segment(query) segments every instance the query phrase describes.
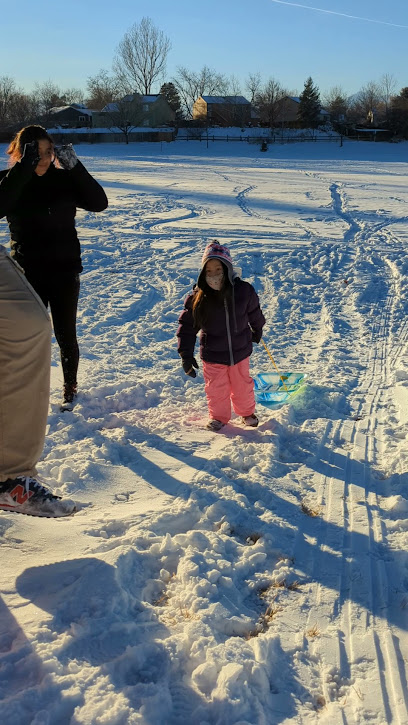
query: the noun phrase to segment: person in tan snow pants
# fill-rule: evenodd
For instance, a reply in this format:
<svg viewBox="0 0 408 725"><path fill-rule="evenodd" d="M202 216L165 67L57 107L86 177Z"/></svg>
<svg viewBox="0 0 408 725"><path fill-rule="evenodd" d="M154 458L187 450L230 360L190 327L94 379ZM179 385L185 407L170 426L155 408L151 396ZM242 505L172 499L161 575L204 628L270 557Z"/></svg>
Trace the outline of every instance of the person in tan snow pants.
<svg viewBox="0 0 408 725"><path fill-rule="evenodd" d="M49 403L51 348L51 324L46 308L25 277L17 263L12 260L4 247L0 244L0 510L24 513L32 515L52 517L71 514L75 509L75 504L52 494L50 490L41 485L36 478L36 465L43 451Z"/></svg>

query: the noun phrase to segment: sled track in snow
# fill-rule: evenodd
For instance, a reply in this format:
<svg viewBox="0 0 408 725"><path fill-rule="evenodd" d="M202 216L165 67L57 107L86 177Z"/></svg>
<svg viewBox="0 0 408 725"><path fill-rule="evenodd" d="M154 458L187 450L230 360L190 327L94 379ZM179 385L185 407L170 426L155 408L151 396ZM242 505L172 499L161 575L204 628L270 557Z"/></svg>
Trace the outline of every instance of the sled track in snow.
<svg viewBox="0 0 408 725"><path fill-rule="evenodd" d="M388 352L393 308L392 277L385 264L390 286L384 305L379 305L372 329L371 352L364 376L355 392L357 412L353 420L329 421L317 452L317 499L313 502L322 515L307 520L294 542L293 554L296 568L302 572L309 584L308 601L304 611L309 612L305 631L315 626L321 635L312 641L308 653L319 663L321 703L332 703L331 716L351 725L376 715L381 723L407 723L408 706L404 663L399 647L398 637L387 618L391 583L388 578L387 560L389 556L378 504L378 481L372 468L378 464L380 434L378 425L382 407L387 404L386 387L395 358L390 362ZM305 554L304 535L314 540L315 557L309 546ZM407 337L407 327L405 323L403 335Z"/></svg>

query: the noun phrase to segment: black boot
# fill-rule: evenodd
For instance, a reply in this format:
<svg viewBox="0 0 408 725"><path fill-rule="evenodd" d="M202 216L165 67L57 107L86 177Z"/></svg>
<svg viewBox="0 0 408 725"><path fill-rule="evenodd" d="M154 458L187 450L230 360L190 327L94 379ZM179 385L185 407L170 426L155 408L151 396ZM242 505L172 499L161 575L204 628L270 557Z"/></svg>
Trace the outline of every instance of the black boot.
<svg viewBox="0 0 408 725"><path fill-rule="evenodd" d="M77 384L64 384L63 393L63 400L59 410L63 411L72 411L74 407L76 401L77 395Z"/></svg>

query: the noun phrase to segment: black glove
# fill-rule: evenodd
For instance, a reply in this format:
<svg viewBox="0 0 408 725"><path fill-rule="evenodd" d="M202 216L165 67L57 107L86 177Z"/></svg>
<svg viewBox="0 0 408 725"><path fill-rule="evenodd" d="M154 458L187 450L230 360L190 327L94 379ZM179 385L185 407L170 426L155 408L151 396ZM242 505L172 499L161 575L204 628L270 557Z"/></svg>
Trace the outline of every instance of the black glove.
<svg viewBox="0 0 408 725"><path fill-rule="evenodd" d="M55 150L55 154L62 167L66 170L71 170L78 162L78 158L72 144L68 144L61 146L56 146L54 150Z"/></svg>
<svg viewBox="0 0 408 725"><path fill-rule="evenodd" d="M38 141L34 140L32 142L25 144L23 154L21 158L21 163L25 165L25 166L29 166L36 167L40 160L39 150L38 145Z"/></svg>
<svg viewBox="0 0 408 725"><path fill-rule="evenodd" d="M193 357L189 357L187 358L183 358L182 360L182 364L184 372L191 377L194 378L196 377L196 373L194 369L194 368L198 369L199 367L195 358Z"/></svg>
<svg viewBox="0 0 408 725"><path fill-rule="evenodd" d="M262 337L262 331L260 331L252 330L252 341L257 344L259 343Z"/></svg>

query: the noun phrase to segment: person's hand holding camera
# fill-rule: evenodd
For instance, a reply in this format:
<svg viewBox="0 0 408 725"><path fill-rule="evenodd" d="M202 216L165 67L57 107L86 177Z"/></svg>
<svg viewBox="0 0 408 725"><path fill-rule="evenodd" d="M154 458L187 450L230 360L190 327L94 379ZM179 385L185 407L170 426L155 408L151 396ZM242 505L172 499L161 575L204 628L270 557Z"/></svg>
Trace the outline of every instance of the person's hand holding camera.
<svg viewBox="0 0 408 725"><path fill-rule="evenodd" d="M36 167L40 160L40 156L39 152L38 141L34 140L24 145L24 148L20 163L28 167Z"/></svg>

